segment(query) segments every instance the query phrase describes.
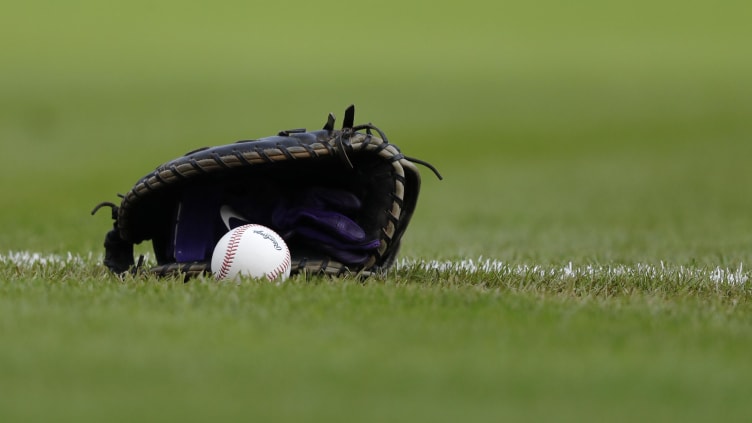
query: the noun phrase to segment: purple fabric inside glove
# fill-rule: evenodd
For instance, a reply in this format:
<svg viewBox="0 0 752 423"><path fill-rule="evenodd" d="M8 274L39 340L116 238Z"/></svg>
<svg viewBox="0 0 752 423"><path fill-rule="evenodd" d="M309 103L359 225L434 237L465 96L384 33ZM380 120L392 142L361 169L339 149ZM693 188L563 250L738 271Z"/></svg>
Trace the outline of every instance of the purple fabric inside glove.
<svg viewBox="0 0 752 423"><path fill-rule="evenodd" d="M261 200L243 195L230 196L224 195L217 188L208 187L187 192L181 201L177 212L173 238L167 257L174 256L177 262L210 260L216 241L228 230L246 223L254 223L267 226L276 231L290 244L303 244L319 250L337 260L350 265L365 263L380 245L379 239L368 239L366 232L359 224L345 214L360 210L361 203L357 196L347 191L330 188L315 187L298 194L271 200Z"/></svg>
<svg viewBox="0 0 752 423"><path fill-rule="evenodd" d="M347 191L332 188L320 187L312 187L306 191L301 202L302 206L321 210L328 209L340 212L350 212L359 210L362 206L360 199L353 194Z"/></svg>
<svg viewBox="0 0 752 423"><path fill-rule="evenodd" d="M276 210L273 219L274 226L281 228L293 228L294 231L299 232L297 229L313 226L327 232L334 239L338 239L344 241L342 248L346 248L344 243L363 243L366 239L366 235L364 230L355 222L343 214L333 211L308 208L297 208L288 210Z"/></svg>
<svg viewBox="0 0 752 423"><path fill-rule="evenodd" d="M327 233L310 227L299 227L296 233L309 244L318 246L337 260L349 264L362 264L366 262L374 249L378 248L381 242L377 240L367 241L361 244L357 244L344 242L333 237Z"/></svg>
<svg viewBox="0 0 752 423"><path fill-rule="evenodd" d="M168 257L173 256L178 263L206 260L211 257L215 244L215 227L216 215L220 198L216 193L210 190L197 189L193 194L184 196L178 207L173 236L173 242L169 245L174 249L172 252L168 251Z"/></svg>
<svg viewBox="0 0 752 423"><path fill-rule="evenodd" d="M291 238L320 249L330 255L337 260L347 264L364 264L376 248L381 244L378 239L368 239L365 230L356 222L345 214L359 210L362 206L360 199L351 192L332 188L317 187L307 190L292 208L289 204L281 204L276 207L272 218L274 226L288 230Z"/></svg>

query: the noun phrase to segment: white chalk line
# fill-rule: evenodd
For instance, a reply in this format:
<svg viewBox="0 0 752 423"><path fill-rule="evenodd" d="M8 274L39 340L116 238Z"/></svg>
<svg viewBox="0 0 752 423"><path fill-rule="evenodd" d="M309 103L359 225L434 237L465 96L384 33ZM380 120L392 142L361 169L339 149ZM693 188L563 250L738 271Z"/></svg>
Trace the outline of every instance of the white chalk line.
<svg viewBox="0 0 752 423"><path fill-rule="evenodd" d="M673 279L711 281L718 284L739 285L748 283L752 277L752 271L745 269L741 263L735 268L724 267L706 268L667 264L661 261L659 265L644 264L626 265L619 264L599 265L575 265L571 262L563 266L507 263L499 260L481 257L477 259L447 260L421 260L405 258L398 260L394 267L397 272L414 270L425 271L452 272L471 274L484 274L514 277L534 276L555 281L559 281L580 278L607 278L640 277L654 280ZM11 265L20 270L29 270L40 267L61 268L92 266L102 266L102 255L90 254L83 255L72 253L52 254L24 251L10 251L5 253L0 253L0 265L6 266ZM147 255L146 262L151 259Z"/></svg>
<svg viewBox="0 0 752 423"><path fill-rule="evenodd" d="M457 261L448 260L444 261L423 261L403 259L397 264L398 268L415 268L421 270L445 272L462 272L470 274L482 273L523 277L528 276L535 276L552 280L565 280L583 278L608 278L641 277L656 280L670 279L695 280L707 280L720 284L738 285L745 284L752 278L752 272L746 270L741 262L737 268L720 267L710 268L691 267L680 265L669 265L662 261L657 265L646 264L626 265L619 264L601 265L575 265L571 262L563 266L519 264L507 263L498 260L482 258L476 259L465 259Z"/></svg>

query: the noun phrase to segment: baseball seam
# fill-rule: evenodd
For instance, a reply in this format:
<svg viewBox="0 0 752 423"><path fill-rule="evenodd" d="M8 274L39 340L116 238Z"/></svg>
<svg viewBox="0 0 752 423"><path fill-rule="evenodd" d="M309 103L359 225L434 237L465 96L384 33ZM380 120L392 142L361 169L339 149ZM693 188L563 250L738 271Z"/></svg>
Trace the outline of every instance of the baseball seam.
<svg viewBox="0 0 752 423"><path fill-rule="evenodd" d="M236 253L243 235L248 228L248 226L240 226L233 234L230 239L221 265L217 275L217 279L222 279L226 278L231 268L235 258Z"/></svg>
<svg viewBox="0 0 752 423"><path fill-rule="evenodd" d="M280 265L266 275L269 280L271 281L275 279L280 275L284 273L285 269L291 266L291 259L290 254L288 248L284 259Z"/></svg>

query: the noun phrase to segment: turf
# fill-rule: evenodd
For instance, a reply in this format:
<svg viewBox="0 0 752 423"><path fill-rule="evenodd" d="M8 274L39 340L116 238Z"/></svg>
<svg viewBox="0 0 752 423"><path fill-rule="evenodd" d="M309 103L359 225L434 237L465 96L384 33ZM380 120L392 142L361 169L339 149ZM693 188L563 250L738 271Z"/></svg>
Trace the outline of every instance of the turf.
<svg viewBox="0 0 752 423"><path fill-rule="evenodd" d="M750 289L744 284L719 283L697 275L688 278L669 268L662 279L629 275L593 278L526 272L498 277L496 272L450 269L435 273L420 266L402 263L397 276L367 281L294 278L281 285L249 281L239 284L221 284L211 280L115 280L84 257L54 262L3 266L4 273L19 271L24 274L0 285L0 313L5 343L0 355L5 391L0 402L5 420L99 421L240 419L326 421L399 421L596 420L633 421L637 419L668 421L739 420L747 416L750 391Z"/></svg>
<svg viewBox="0 0 752 423"><path fill-rule="evenodd" d="M0 69L0 223L0 421L202 420L413 421L501 420L560 421L642 420L681 421L740 420L749 416L750 266L752 186L749 182L752 125L751 7L744 2L632 2L614 6L596 1L516 3L473 0L461 4L308 2L182 4L173 0L113 5L79 0L58 3L31 1L10 5L0 17L3 63ZM400 254L405 260L389 275L362 283L354 280L296 279L280 286L249 282L236 287L215 282L112 278L99 265L102 238L111 223L105 213L89 216L95 203L112 200L158 164L198 147L269 135L286 128L322 126L328 111L340 115L349 103L356 103L356 120L379 125L406 154L433 162L446 177L441 183L425 171L420 203Z"/></svg>

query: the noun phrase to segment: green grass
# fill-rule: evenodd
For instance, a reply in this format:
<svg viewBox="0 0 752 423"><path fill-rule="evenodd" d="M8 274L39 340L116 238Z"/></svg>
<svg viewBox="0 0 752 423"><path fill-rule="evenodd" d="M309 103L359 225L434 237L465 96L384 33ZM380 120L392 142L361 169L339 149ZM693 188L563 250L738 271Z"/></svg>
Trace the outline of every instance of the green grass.
<svg viewBox="0 0 752 423"><path fill-rule="evenodd" d="M662 281L626 277L609 280L577 278L561 283L532 275L517 278L449 271L433 274L408 265L393 277L362 281L295 278L279 286L266 283L221 284L210 280L183 281L144 279L115 280L87 260L73 264L23 267L25 276L0 284L0 318L6 343L0 354L6 390L0 402L6 420L98 421L239 419L243 416L266 420L341 421L400 421L597 420L632 421L639 419L666 421L738 420L747 417L750 391L750 291L748 285L720 285L699 279L666 278Z"/></svg>
<svg viewBox="0 0 752 423"><path fill-rule="evenodd" d="M3 62L0 68L0 348L0 421L205 420L314 421L605 421L734 421L748 418L752 375L748 357L752 329L749 290L752 194L748 168L752 149L751 7L745 2L638 1L617 5L594 1L519 3L473 0L459 4L387 2L219 2L204 6L167 1L112 4L78 0L56 3L29 1L8 5L0 16ZM103 236L111 224L106 212L90 217L92 206L125 191L157 165L198 147L266 136L288 128L322 126L328 111L340 115L349 103L357 104L356 120L379 125L406 154L433 162L446 177L441 183L425 171L419 205L400 254L407 261L386 277L367 280L294 279L280 286L249 282L238 286L200 280L114 279L99 264ZM481 258L500 266L473 272L457 264ZM47 264L16 258L23 251L39 253ZM438 271L433 262L453 264Z"/></svg>
<svg viewBox="0 0 752 423"><path fill-rule="evenodd" d="M0 315L5 339L14 339L0 353L7 388L2 408L11 420L44 419L51 415L72 421L164 419L194 421L252 416L256 418L319 421L361 420L368 421L551 419L559 421L608 418L616 421L742 419L748 414L750 333L750 289L744 285L720 285L699 279L666 278L662 281L627 277L610 280L575 278L562 285L555 278L505 277L449 271L433 274L408 266L396 277L360 281L297 278L279 286L248 281L238 286L200 279L187 284L173 280L112 279L88 259L71 265L22 266L24 276L0 285Z"/></svg>

